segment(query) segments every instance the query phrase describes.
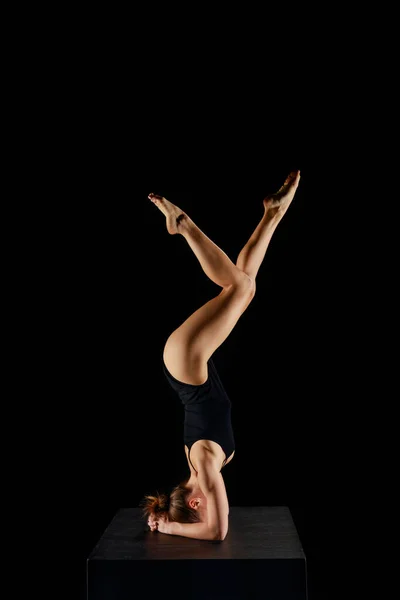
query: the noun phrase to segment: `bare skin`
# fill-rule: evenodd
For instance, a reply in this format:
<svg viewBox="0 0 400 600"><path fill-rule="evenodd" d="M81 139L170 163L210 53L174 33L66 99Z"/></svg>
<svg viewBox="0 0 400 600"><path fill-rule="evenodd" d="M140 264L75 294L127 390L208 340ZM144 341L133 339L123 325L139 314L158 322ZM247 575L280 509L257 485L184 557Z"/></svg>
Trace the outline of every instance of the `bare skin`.
<svg viewBox="0 0 400 600"><path fill-rule="evenodd" d="M208 378L207 362L216 349L225 341L254 296L256 277L274 232L288 209L295 195L300 179L300 170L290 172L280 190L263 198L263 216L247 242L240 252L235 264L211 239L207 237L183 210L162 196L151 193L148 197L165 216L167 230L170 235L180 234L184 237L197 258L205 274L221 288L221 292L198 309L183 322L169 337L164 348L163 359L170 373L178 380L194 385L203 384ZM215 468L219 471L225 456L221 448L215 443L204 440L193 446L194 451L191 456L194 465L199 465L205 456L209 457L211 452L215 458ZM206 499L198 485L196 472L192 470L187 486L190 490L188 504L206 518ZM166 533L168 525L151 517L148 524L152 528L165 528ZM226 504L229 513L229 505L226 497Z"/></svg>
<svg viewBox="0 0 400 600"><path fill-rule="evenodd" d="M166 217L166 224L167 230L171 235L180 234L186 237L187 241L194 251L203 268L212 281L223 287L231 284L238 278L238 274L235 275L234 266L229 257L198 229L190 218L184 211L162 196L151 193L148 197ZM273 233L292 202L300 180L300 171L294 171L288 176L278 192L266 196L263 201L264 211L263 217L247 243L239 254L236 265L238 269L255 279ZM196 234L196 230L204 236L202 242L207 242L201 254L193 248L194 242L190 237ZM224 268L227 272L225 277Z"/></svg>
<svg viewBox="0 0 400 600"><path fill-rule="evenodd" d="M278 214L281 218L288 208L295 194L300 177L298 172L292 172L286 179L284 183L279 190L275 193L265 197L263 201L264 208L270 218ZM165 198L150 192L148 197L161 211L165 215L167 230L171 235L179 233L183 234L185 227L185 219L188 219L188 215L181 209Z"/></svg>
<svg viewBox="0 0 400 600"><path fill-rule="evenodd" d="M263 201L264 214L248 241L239 254L236 264L209 238L201 230L182 209L159 195L149 193L149 198L166 217L167 230L171 235L180 234L184 237L197 258L205 274L221 288L221 292L196 311L170 335L165 346L163 358L167 367L175 378L186 383L198 385L207 380L207 362L213 353L226 339L254 296L256 287L256 277L274 232L288 209L293 199L300 180L300 171L294 171L286 179L283 185L276 193L266 196Z"/></svg>
<svg viewBox="0 0 400 600"><path fill-rule="evenodd" d="M201 490L197 482L197 477L193 478L187 483L186 487L190 490L190 494L187 503L193 509L197 511L202 522L207 521L207 499ZM150 515L148 519L148 525L151 531L159 531L162 533L169 533L169 524L167 520L159 517L158 518L154 515ZM229 506L228 511L229 513Z"/></svg>

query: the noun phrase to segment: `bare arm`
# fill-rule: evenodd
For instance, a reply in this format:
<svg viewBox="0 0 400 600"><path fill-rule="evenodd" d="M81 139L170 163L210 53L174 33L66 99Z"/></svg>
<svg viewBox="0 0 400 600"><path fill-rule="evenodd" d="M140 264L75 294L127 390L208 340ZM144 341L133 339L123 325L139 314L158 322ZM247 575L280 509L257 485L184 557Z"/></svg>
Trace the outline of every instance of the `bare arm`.
<svg viewBox="0 0 400 600"><path fill-rule="evenodd" d="M193 523L189 523L169 522L169 531L166 532L171 535L175 535L192 538L204 540L219 540L218 533L219 532L211 530L207 523L203 522Z"/></svg>
<svg viewBox="0 0 400 600"><path fill-rule="evenodd" d="M155 531L157 530L162 533L205 540L216 540L220 539L218 535L219 532L215 529L211 528L208 523L204 522L190 523L185 523L169 521L168 517L155 517L154 515L149 517L148 522L151 531Z"/></svg>
<svg viewBox="0 0 400 600"><path fill-rule="evenodd" d="M207 522L209 530L218 532L215 539L224 540L228 531L228 523L229 505L224 481L222 475L218 470L214 461L206 458L199 464L198 481L201 489L207 499Z"/></svg>
<svg viewBox="0 0 400 600"><path fill-rule="evenodd" d="M216 467L214 461L205 459L199 466L198 479L200 487L207 499L207 521L198 523L183 523L171 521L166 518L150 516L148 522L152 531L158 529L159 532L168 534L205 540L224 540L228 531L228 523L229 505L224 482L221 474Z"/></svg>

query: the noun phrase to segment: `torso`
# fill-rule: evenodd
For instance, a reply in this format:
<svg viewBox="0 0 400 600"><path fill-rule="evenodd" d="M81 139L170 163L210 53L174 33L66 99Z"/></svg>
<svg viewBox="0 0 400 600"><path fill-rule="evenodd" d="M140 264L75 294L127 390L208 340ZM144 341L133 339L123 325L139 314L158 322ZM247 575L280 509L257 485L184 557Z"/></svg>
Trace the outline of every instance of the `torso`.
<svg viewBox="0 0 400 600"><path fill-rule="evenodd" d="M198 471L198 466L206 455L211 453L219 469L220 470L231 461L235 453L235 451L228 457L224 465L225 454L222 448L218 443L211 440L201 440L197 440L192 446L190 452L190 462L189 459L189 450L187 446L184 446L189 468L192 474L196 474Z"/></svg>

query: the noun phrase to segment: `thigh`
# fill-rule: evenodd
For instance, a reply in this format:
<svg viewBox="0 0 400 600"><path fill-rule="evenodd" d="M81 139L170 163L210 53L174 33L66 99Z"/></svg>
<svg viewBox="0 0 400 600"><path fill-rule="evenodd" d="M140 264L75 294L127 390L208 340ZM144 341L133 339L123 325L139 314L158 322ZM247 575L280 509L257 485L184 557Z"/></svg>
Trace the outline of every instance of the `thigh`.
<svg viewBox="0 0 400 600"><path fill-rule="evenodd" d="M252 283L245 280L243 284L227 287L222 290L219 295L209 301L198 309L175 330L169 337L165 345L163 357L168 370L177 379L186 383L198 385L207 381L207 362L214 352L227 338L251 300L253 293Z"/></svg>

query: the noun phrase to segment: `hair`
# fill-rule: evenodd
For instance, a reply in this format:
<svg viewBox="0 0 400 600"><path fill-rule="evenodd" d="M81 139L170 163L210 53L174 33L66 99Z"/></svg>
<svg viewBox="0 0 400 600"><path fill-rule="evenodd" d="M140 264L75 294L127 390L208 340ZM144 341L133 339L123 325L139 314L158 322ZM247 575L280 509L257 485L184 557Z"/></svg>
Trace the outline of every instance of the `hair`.
<svg viewBox="0 0 400 600"><path fill-rule="evenodd" d="M150 515L163 516L167 516L169 521L174 521L184 523L193 523L201 521L197 511L188 506L187 499L191 492L186 486L188 479L185 479L173 488L169 494L164 492L157 492L153 495L145 495L139 504L142 509L143 518L147 520Z"/></svg>

